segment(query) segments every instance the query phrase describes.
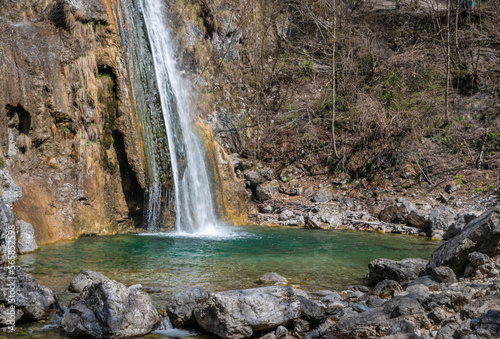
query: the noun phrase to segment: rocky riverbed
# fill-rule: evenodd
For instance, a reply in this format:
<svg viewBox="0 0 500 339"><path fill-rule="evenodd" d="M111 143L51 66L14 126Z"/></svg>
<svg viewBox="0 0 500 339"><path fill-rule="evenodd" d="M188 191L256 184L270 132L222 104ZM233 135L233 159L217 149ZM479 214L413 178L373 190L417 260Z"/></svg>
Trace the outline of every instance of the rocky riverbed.
<svg viewBox="0 0 500 339"><path fill-rule="evenodd" d="M396 261L381 258L369 262L365 285L354 285L343 291L306 291L297 286L289 286L285 278L276 273L265 274L261 279L262 283L272 285L256 288L212 293L201 288L195 288L176 294L161 311L155 308L147 292L155 292L138 285L128 287L97 272L83 270L71 282L69 289L78 294L65 309L58 304L57 299L49 289L36 284L32 277L18 268L14 273L17 290L15 322L44 320L51 312L59 312L62 317L60 328L69 336L89 335L96 338L120 338L147 334L159 327L163 317L167 315L175 327L192 329L213 334L223 338L245 338L249 337L276 338L494 338L500 337L500 208L495 207L467 223L459 233L437 249L429 261L412 258ZM8 304L9 269L2 269L1 306ZM9 325L5 316L1 321L2 326Z"/></svg>

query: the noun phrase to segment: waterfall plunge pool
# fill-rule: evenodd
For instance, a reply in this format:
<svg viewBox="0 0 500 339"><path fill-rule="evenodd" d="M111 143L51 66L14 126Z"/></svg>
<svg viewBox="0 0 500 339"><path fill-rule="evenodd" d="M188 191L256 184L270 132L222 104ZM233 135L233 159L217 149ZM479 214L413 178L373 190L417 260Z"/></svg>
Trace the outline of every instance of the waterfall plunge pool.
<svg viewBox="0 0 500 339"><path fill-rule="evenodd" d="M258 287L257 279L267 272L276 272L288 279L290 284L295 284L306 290L330 289L340 291L352 284L363 283L363 276L368 272L367 263L377 258L401 259L411 257L429 258L431 253L440 243L427 238L388 234L365 233L334 230L328 231L278 227L230 227L224 228L216 235L207 235L168 233L153 233L141 235L127 235L92 237L82 237L77 240L42 246L34 253L21 256L18 263L28 272L33 275L37 282L54 290L63 305L76 295L65 291L71 280L82 268L97 271L126 285L141 284L147 287L156 286L162 289L162 293L150 295L158 308L163 308L171 296L190 287L202 287L212 292L225 290Z"/></svg>

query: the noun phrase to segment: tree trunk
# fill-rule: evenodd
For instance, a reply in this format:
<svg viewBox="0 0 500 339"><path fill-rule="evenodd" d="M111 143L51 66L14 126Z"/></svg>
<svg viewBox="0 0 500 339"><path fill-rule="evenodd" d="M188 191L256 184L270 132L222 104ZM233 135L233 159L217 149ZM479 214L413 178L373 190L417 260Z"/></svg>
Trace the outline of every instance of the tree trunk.
<svg viewBox="0 0 500 339"><path fill-rule="evenodd" d="M332 139L334 152L336 157L339 158L338 152L336 147L335 126L336 101L336 61L335 57L336 53L336 25L337 17L336 4L336 0L333 0L333 36L332 59L332 123L331 127L332 133Z"/></svg>

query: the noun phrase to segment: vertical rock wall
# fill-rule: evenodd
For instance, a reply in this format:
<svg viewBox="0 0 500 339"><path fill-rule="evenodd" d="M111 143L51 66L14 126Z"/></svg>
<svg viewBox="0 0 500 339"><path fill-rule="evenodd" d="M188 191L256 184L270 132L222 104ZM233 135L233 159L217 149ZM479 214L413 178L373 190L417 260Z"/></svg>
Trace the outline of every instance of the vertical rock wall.
<svg viewBox="0 0 500 339"><path fill-rule="evenodd" d="M13 210L16 217L33 225L38 243L45 243L74 237L83 234L106 234L133 230L142 226L142 212L145 184L143 155L126 72L112 13L115 2L97 0L87 1L73 0L15 1L7 0L0 4L0 115L0 148L5 156L5 165L17 185L21 187L23 193L21 199L14 203Z"/></svg>

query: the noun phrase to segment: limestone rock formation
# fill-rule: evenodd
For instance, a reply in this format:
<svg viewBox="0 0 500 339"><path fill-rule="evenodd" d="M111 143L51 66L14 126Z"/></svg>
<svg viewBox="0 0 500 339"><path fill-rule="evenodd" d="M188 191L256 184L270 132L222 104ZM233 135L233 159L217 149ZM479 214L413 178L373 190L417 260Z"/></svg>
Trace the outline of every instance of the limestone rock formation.
<svg viewBox="0 0 500 339"><path fill-rule="evenodd" d="M440 266L446 266L451 268L458 275L462 275L468 263L468 258L469 254L476 251L490 256L495 256L499 255L500 241L500 208L496 207L487 211L467 225L462 232L443 244L436 250L432 254L428 266L428 271Z"/></svg>
<svg viewBox="0 0 500 339"><path fill-rule="evenodd" d="M22 220L15 220L15 224L17 231L17 252L22 254L23 253L27 253L35 251L38 247L36 242L34 229L32 225Z"/></svg>
<svg viewBox="0 0 500 339"><path fill-rule="evenodd" d="M194 312L197 322L202 328L223 338L243 338L251 336L255 330L264 330L273 329L281 325L287 325L298 319L300 314L300 307L295 290L291 287L283 287L274 286L250 289L220 292L211 294L208 298L196 308Z"/></svg>
<svg viewBox="0 0 500 339"><path fill-rule="evenodd" d="M85 287L92 285L94 283L98 283L102 281L111 280L101 273L84 269L82 269L71 281L68 287L68 291L79 293L83 291Z"/></svg>
<svg viewBox="0 0 500 339"><path fill-rule="evenodd" d="M53 293L49 288L37 284L31 275L24 272L20 266L10 266L8 267L0 267L0 326L13 325L8 322L9 318L8 313L12 304L15 308L15 321L36 321L44 319L48 317L51 307L57 302Z"/></svg>
<svg viewBox="0 0 500 339"><path fill-rule="evenodd" d="M113 280L106 280L91 285L82 292L77 303L68 310L64 315L61 322L63 328L70 337L86 335L96 338L120 338L144 335L152 331L161 322L161 316L154 306L148 294L138 289L129 289L122 284Z"/></svg>
<svg viewBox="0 0 500 339"><path fill-rule="evenodd" d="M406 284L415 279L419 276L420 272L424 271L427 263L428 263L425 259L412 258L404 259L400 261L396 261L387 259L376 259L370 262L368 266L369 268L369 272L367 276L371 284L375 284L386 279L394 280L399 283Z"/></svg>
<svg viewBox="0 0 500 339"><path fill-rule="evenodd" d="M209 295L209 292L202 288L192 288L177 294L171 299L167 305L167 313L174 327L184 327L190 325L194 322L194 316L193 312L197 305L205 301Z"/></svg>

